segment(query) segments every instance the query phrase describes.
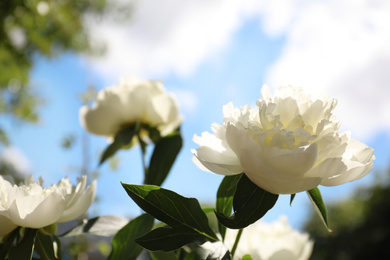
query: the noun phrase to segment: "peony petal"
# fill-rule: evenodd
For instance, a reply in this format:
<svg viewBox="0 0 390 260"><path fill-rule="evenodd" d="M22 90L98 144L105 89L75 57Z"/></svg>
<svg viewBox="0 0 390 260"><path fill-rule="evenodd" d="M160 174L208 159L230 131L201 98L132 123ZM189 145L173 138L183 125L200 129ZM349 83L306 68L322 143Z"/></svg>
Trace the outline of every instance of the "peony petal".
<svg viewBox="0 0 390 260"><path fill-rule="evenodd" d="M179 127L183 121L183 117L181 115L177 115L176 118L164 125L160 126L159 127L160 132L161 136L165 136L171 133Z"/></svg>
<svg viewBox="0 0 390 260"><path fill-rule="evenodd" d="M48 195L39 195L20 197L15 199L9 208L9 217L13 223L19 226L31 228L41 228L48 225L55 223L61 216L65 207L65 202L62 196L54 192Z"/></svg>
<svg viewBox="0 0 390 260"><path fill-rule="evenodd" d="M158 125L168 121L172 113L171 110L174 109L174 114L177 114L178 109L175 109L175 105L173 102L172 97L171 97L167 95L159 95L152 98L151 97L150 103L146 108L146 110L144 120L148 123L152 125Z"/></svg>
<svg viewBox="0 0 390 260"><path fill-rule="evenodd" d="M77 218L84 214L86 212L93 202L95 198L96 191L96 187L97 185L96 180L94 180L91 185L87 187L83 194L74 201L71 205L67 205L67 207L63 212L62 216L59 218L58 222L64 222L72 220Z"/></svg>
<svg viewBox="0 0 390 260"><path fill-rule="evenodd" d="M90 108L86 106L81 107L79 113L79 119L82 126L88 131L96 135L113 136L119 131L121 125L125 123L121 116L121 112L119 112L117 108L108 104L106 105L102 104L94 108Z"/></svg>
<svg viewBox="0 0 390 260"><path fill-rule="evenodd" d="M347 134L343 134L339 136L339 135L333 132L320 137L316 142L318 146L319 154L318 159L318 163L319 163L329 158L335 158L343 156L346 150L348 143L349 138Z"/></svg>
<svg viewBox="0 0 390 260"><path fill-rule="evenodd" d="M318 144L314 143L307 146L292 150L285 149L281 149L277 147L264 146L261 151L261 155L262 159L268 166L277 171L286 174L303 174L308 171L314 166L317 161L318 153L317 145Z"/></svg>
<svg viewBox="0 0 390 260"><path fill-rule="evenodd" d="M202 165L209 170L218 174L227 175L234 175L242 172L243 170L237 157L235 153L231 150L226 141L224 141L213 135L207 132L203 132L201 137L194 135L193 139L195 143L199 144L201 147L191 150L197 160L192 160L198 165ZM213 130L217 136L222 137L226 131L226 130L218 125L214 125ZM203 167L200 168L204 171Z"/></svg>
<svg viewBox="0 0 390 260"><path fill-rule="evenodd" d="M261 91L260 96L261 100L268 101L272 99L272 95L268 85L264 84L261 89Z"/></svg>
<svg viewBox="0 0 390 260"><path fill-rule="evenodd" d="M349 158L352 160L357 161L364 163L366 163L375 160L374 151L375 150L362 143L356 140L352 139L350 139L348 143L344 157Z"/></svg>
<svg viewBox="0 0 390 260"><path fill-rule="evenodd" d="M142 121L145 115L147 107L150 105L149 100L151 98L151 94L148 90L148 87L142 84L139 84L134 87L132 91L124 91L120 93L122 101L121 101L123 105L123 109L125 112L123 120L126 122L131 122Z"/></svg>
<svg viewBox="0 0 390 260"><path fill-rule="evenodd" d="M240 163L237 157L234 153L234 152L229 149L230 150L222 150L222 152L219 148L218 150L206 146L202 146L197 149L193 149L191 150L195 156L201 159L212 163L223 164L236 165L240 165Z"/></svg>
<svg viewBox="0 0 390 260"><path fill-rule="evenodd" d="M287 127L290 123L292 121L299 115L299 109L297 103L297 101L290 97L288 97L284 99L280 99L274 112L280 116L280 122L284 125L282 126Z"/></svg>
<svg viewBox="0 0 390 260"><path fill-rule="evenodd" d="M322 176L326 177L321 181L321 185L328 186L334 186L339 185L359 179L365 176L372 170L373 166L373 160L375 160L374 151L373 149L358 141L353 139L350 139L343 155L339 157L333 158L329 158L315 168L323 169L321 171L327 171L319 174L323 174Z"/></svg>
<svg viewBox="0 0 390 260"><path fill-rule="evenodd" d="M312 127L314 132L316 131L317 125L323 118L324 109L324 105L322 100L317 100L307 108L306 111L303 111L302 118L306 125L310 126Z"/></svg>
<svg viewBox="0 0 390 260"><path fill-rule="evenodd" d="M322 174L322 176L326 176L326 178L323 178L320 184L324 186L335 186L339 185L356 180L360 179L366 175L371 171L373 167L373 163L372 161L368 163L364 164L354 161L350 161L344 158L331 158L326 160L318 166L316 168L323 170L318 172L318 175Z"/></svg>
<svg viewBox="0 0 390 260"><path fill-rule="evenodd" d="M311 254L312 255L314 243L312 240L308 240L308 238L306 243L304 243L303 247L300 252L296 259L299 260L305 260L310 259Z"/></svg>
<svg viewBox="0 0 390 260"><path fill-rule="evenodd" d="M227 127L227 132L226 136L229 145L236 154L243 168L244 172L250 180L260 187L274 194L291 194L307 190L316 187L320 183L321 179L316 177L302 178L301 175L296 176L292 174L284 174L273 169L263 162L262 153L259 145L242 130L237 128L230 124Z"/></svg>
<svg viewBox="0 0 390 260"><path fill-rule="evenodd" d="M69 181L70 187L70 189L68 193L65 197L66 205L67 208L72 206L82 195L86 186L87 177L88 176L84 175L82 177L77 179L78 181L78 183L75 189L73 191L73 188Z"/></svg>
<svg viewBox="0 0 390 260"><path fill-rule="evenodd" d="M291 259L295 259L296 257L293 253L293 252L287 249L282 249L275 252L268 258L266 259L271 260L280 260Z"/></svg>
<svg viewBox="0 0 390 260"><path fill-rule="evenodd" d="M197 157L194 154L193 161L201 170L206 170L215 173L223 175L234 175L239 174L243 172L242 166L238 164L231 164L215 163L207 161Z"/></svg>

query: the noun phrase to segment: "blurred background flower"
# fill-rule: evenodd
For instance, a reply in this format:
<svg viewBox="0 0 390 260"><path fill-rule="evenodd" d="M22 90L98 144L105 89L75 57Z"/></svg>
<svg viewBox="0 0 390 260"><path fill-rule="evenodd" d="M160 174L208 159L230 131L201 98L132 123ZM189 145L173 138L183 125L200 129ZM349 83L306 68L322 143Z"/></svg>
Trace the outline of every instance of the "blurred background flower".
<svg viewBox="0 0 390 260"><path fill-rule="evenodd" d="M108 87L98 92L96 100L91 108L87 106L81 107L79 116L81 125L88 131L94 134L110 137L114 137L123 127L138 124L145 124L149 127L156 128L163 137L170 133L180 126L182 118L179 114L179 108L177 102L174 97L166 92L161 81L141 80L133 77L129 77L121 80L118 86L114 86Z"/></svg>
<svg viewBox="0 0 390 260"><path fill-rule="evenodd" d="M243 256L249 254L253 259L260 260L281 260L285 259L298 260L306 260L310 258L313 248L313 241L309 239L309 233L301 233L296 230L293 230L289 224L286 216L281 216L278 220L268 223L260 220L244 229L237 247L235 254L235 259L242 259ZM227 229L226 235L224 243L231 249L234 243L238 230Z"/></svg>

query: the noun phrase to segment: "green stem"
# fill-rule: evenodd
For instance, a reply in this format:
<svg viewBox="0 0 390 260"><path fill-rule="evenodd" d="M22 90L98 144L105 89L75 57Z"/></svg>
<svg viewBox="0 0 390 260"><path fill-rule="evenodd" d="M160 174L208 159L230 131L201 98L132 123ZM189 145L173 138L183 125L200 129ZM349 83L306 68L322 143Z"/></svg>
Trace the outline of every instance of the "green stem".
<svg viewBox="0 0 390 260"><path fill-rule="evenodd" d="M138 134L137 136L141 149L141 154L142 164L144 172L144 182L142 183L146 184L145 181L146 183L147 175L147 169L145 157L146 151L146 147L145 143Z"/></svg>
<svg viewBox="0 0 390 260"><path fill-rule="evenodd" d="M231 254L232 258L233 258L238 245L240 239L243 231L243 229L239 229L239 230L236 237L235 241L231 250Z"/></svg>

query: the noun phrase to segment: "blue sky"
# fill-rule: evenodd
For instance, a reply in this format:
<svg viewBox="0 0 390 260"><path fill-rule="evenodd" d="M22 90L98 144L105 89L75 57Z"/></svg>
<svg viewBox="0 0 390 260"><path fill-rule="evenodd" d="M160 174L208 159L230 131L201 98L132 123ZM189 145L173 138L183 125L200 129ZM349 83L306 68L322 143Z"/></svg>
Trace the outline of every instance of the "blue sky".
<svg viewBox="0 0 390 260"><path fill-rule="evenodd" d="M386 168L390 157L390 124L388 103L390 78L382 67L390 68L390 50L384 43L390 36L384 14L390 5L372 6L367 2L359 3L324 1L277 1L273 4L267 4L263 1L244 1L240 4L230 1L212 0L209 5L191 1L184 3L176 1L166 1L164 8L157 6L151 7L146 1L138 6L131 23L114 26L108 22L100 25L90 25L95 38L104 35L108 48L106 56L98 58L81 57L68 53L51 61L38 57L31 76L37 90L48 102L40 109L41 121L38 125L18 124L2 118L10 134L12 145L18 149L28 158L31 170L35 177L42 176L47 185L55 182L67 175L74 180L78 174L74 167L82 163L81 137L86 134L78 123L78 111L81 105L78 96L91 84L99 89L117 83L120 77L131 75L156 79L162 79L167 90L177 95L185 119L182 126L184 146L164 186L185 196L197 197L201 202L213 202L222 176L200 171L192 162L190 149L197 147L192 141L192 135L208 131L213 122L222 123L222 106L231 101L236 105L254 104L260 95L261 86L267 82L274 91L280 84L298 84L313 92L325 90L339 101L335 114L342 123L342 131L351 130L353 138L357 138L375 149L376 160L374 170ZM100 201L94 205L90 215L114 214L124 216L135 216L141 212L120 187L120 182L140 184L142 176L140 152L137 148L119 153L120 164L117 171L112 171L106 164L99 168L98 193ZM304 193L297 195L292 207L289 206L289 196L281 196L276 206L263 218L267 221L274 221L282 214L287 215L293 228L299 228L306 218L309 201ZM371 184L375 179L375 175L371 174L361 180L338 187L320 187L326 202L346 197L357 186ZM97 168L99 154L108 143L104 138L87 134L91 170ZM73 133L77 138L77 146L64 151L60 146L63 137Z"/></svg>

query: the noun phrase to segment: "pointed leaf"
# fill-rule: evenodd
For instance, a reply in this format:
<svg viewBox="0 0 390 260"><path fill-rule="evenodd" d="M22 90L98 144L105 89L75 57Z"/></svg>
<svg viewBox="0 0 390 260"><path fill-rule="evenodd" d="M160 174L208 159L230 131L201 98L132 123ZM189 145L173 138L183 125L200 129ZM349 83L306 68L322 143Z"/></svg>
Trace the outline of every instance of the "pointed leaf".
<svg viewBox="0 0 390 260"><path fill-rule="evenodd" d="M321 193L318 187L312 189L307 191L308 196L313 205L321 219L323 223L329 232L331 232L333 231L329 228L327 211L326 207L323 201Z"/></svg>
<svg viewBox="0 0 390 260"><path fill-rule="evenodd" d="M149 164L148 173L145 180L145 184L148 184L160 186L166 178L182 147L182 138L180 132L175 132L170 135L160 138L155 144L154 150Z"/></svg>
<svg viewBox="0 0 390 260"><path fill-rule="evenodd" d="M24 234L23 238L21 239L20 243L16 244L16 246L11 248L11 249L9 253L9 259L12 260L17 260L24 259L28 260L32 258L34 247L35 242L38 230L34 229L26 228Z"/></svg>
<svg viewBox="0 0 390 260"><path fill-rule="evenodd" d="M35 245L35 249L36 253L38 253L42 260L45 260L58 259L55 246L54 243L56 243L52 238L51 236L45 235L38 231Z"/></svg>
<svg viewBox="0 0 390 260"><path fill-rule="evenodd" d="M75 227L63 235L61 235L67 237L79 235L87 233L102 236L113 236L122 228L128 223L128 219L123 218L118 216L110 215L102 216L93 218L85 221L81 224Z"/></svg>
<svg viewBox="0 0 390 260"><path fill-rule="evenodd" d="M290 206L291 206L294 199L296 195L297 194L291 194L290 201Z"/></svg>
<svg viewBox="0 0 390 260"><path fill-rule="evenodd" d="M19 235L20 227L18 227L9 234L7 236L3 237L3 242L4 243L0 244L0 259L6 259L6 257L11 249L14 242L18 237Z"/></svg>
<svg viewBox="0 0 390 260"><path fill-rule="evenodd" d="M150 251L149 253L152 259L153 260L178 260L178 258L174 252L154 251L155 252Z"/></svg>
<svg viewBox="0 0 390 260"><path fill-rule="evenodd" d="M275 204L278 198L278 195L267 192L250 181L248 177L244 173L240 179L237 185L237 189L234 196L233 201L234 214L229 217L226 216L222 213L216 211L216 216L221 223L227 227L233 229L241 229L255 222L266 214Z"/></svg>
<svg viewBox="0 0 390 260"><path fill-rule="evenodd" d="M161 188L157 186L147 185L131 185L122 183L123 186L128 194L139 207L159 220L173 227L177 227L184 226L212 240L219 240L209 226L207 218L205 214L202 210L198 201L194 198L186 198L172 191Z"/></svg>
<svg viewBox="0 0 390 260"><path fill-rule="evenodd" d="M124 146L126 146L130 144L133 138L138 131L139 129L139 125L135 124L136 125L132 125L125 127L118 132L113 141L104 151L102 154L99 164L100 166L105 161L112 156L119 150Z"/></svg>
<svg viewBox="0 0 390 260"><path fill-rule="evenodd" d="M241 177L241 175L235 175L231 176L226 176L222 181L217 192L216 209L217 212L222 213L227 216L231 215L233 207L233 198L236 191L237 185L238 182ZM224 239L226 231L226 227L222 225L219 222L219 230L222 237L222 239Z"/></svg>
<svg viewBox="0 0 390 260"><path fill-rule="evenodd" d="M118 232L114 237L112 241L112 251L109 257L110 260L120 259L124 259L135 260L142 251L143 250L140 246L135 243L135 239L143 235L151 230L153 226L154 222L154 218L148 214L144 214L129 222L129 223L120 230Z"/></svg>
<svg viewBox="0 0 390 260"><path fill-rule="evenodd" d="M178 249L187 244L195 242L204 242L207 240L205 236L201 235L197 232L183 225L179 226L171 227L164 227L158 228L153 230L147 234L141 237L136 239L136 242L143 247L149 250L154 251L161 250L167 252L172 251Z"/></svg>

